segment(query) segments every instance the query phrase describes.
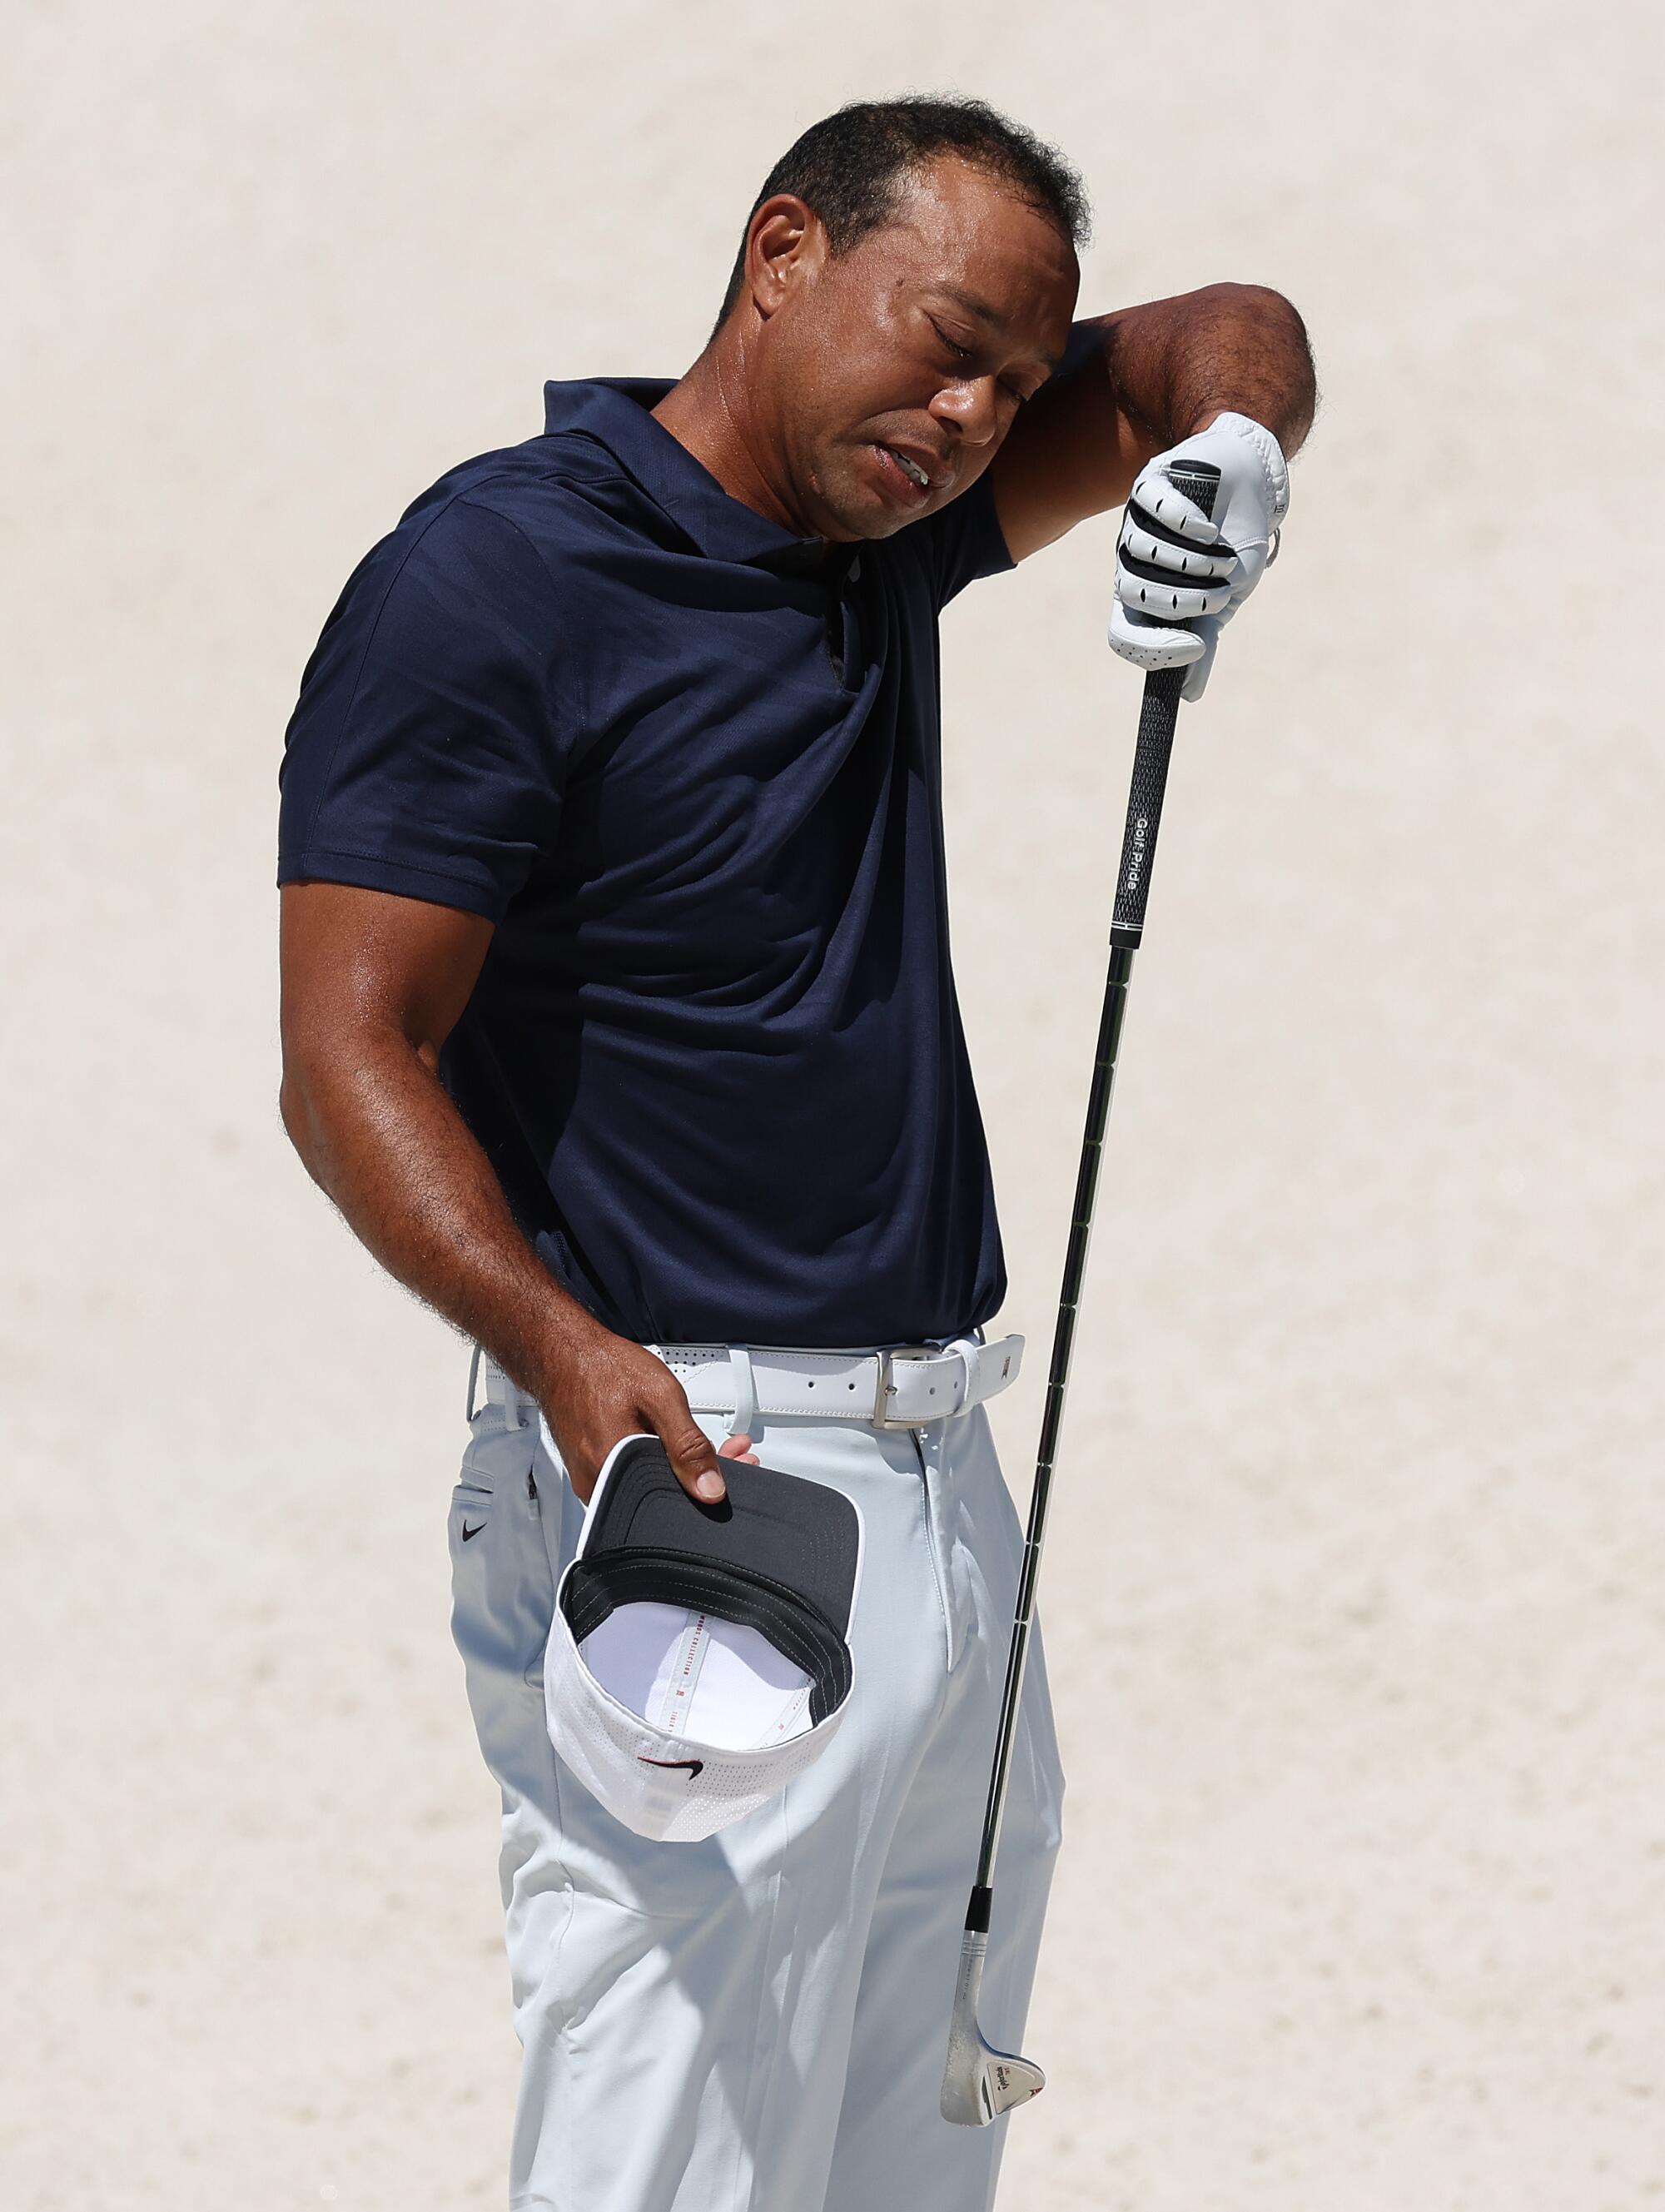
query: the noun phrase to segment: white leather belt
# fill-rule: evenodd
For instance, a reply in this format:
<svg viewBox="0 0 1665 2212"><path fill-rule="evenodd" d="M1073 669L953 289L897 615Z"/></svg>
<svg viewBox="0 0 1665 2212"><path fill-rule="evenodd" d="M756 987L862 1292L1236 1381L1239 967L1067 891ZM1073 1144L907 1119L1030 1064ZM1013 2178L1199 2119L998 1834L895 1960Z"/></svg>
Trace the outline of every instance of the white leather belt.
<svg viewBox="0 0 1665 2212"><path fill-rule="evenodd" d="M678 1377L696 1412L750 1411L756 1414L852 1419L890 1429L916 1427L952 1416L997 1394L1017 1378L1024 1346L1023 1336L1012 1334L984 1345L969 1337L954 1340L949 1348L911 1345L877 1353L711 1345L649 1346Z"/></svg>

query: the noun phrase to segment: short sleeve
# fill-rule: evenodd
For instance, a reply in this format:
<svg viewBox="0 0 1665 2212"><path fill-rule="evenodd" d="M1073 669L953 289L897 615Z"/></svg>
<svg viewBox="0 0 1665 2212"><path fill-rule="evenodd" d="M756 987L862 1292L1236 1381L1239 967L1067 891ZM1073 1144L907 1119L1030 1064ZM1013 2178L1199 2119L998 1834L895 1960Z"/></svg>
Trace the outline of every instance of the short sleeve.
<svg viewBox="0 0 1665 2212"><path fill-rule="evenodd" d="M572 728L559 676L557 586L535 546L514 522L476 501L456 496L438 512L410 518L370 553L349 580L307 664L288 730L281 778L278 882L318 878L392 891L500 919L556 835Z"/></svg>
<svg viewBox="0 0 1665 2212"><path fill-rule="evenodd" d="M986 470L969 489L935 514L911 526L908 534L917 532L926 540L934 584L935 605L939 609L970 582L1015 567L996 516L991 471Z"/></svg>

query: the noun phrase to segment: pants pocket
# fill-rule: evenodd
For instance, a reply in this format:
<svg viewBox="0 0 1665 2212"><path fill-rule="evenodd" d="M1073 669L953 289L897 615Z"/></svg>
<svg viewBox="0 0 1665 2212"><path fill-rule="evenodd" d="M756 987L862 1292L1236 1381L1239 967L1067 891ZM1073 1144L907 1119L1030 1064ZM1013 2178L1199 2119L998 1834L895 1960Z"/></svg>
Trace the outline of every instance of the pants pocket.
<svg viewBox="0 0 1665 2212"><path fill-rule="evenodd" d="M542 1505L533 1476L539 1431L532 1420L508 1428L498 1407L488 1406L477 1412L450 1507L448 1534L452 1565L453 1635L464 1662L468 1693L488 1763L494 1765L513 1716L504 1700L515 1708L524 1733L526 1698L535 1694L554 1609L554 1581L542 1525Z"/></svg>

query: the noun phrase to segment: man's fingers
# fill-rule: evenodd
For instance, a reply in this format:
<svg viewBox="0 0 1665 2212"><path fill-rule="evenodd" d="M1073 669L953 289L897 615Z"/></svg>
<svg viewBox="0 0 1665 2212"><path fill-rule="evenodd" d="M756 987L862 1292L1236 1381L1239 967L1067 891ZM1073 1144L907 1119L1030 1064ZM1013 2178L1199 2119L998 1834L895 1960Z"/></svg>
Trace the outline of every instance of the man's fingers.
<svg viewBox="0 0 1665 2212"><path fill-rule="evenodd" d="M1267 562L1269 543L1288 510L1288 472L1276 440L1263 426L1228 410L1206 428L1145 465L1131 489L1118 538L1114 604L1109 628L1110 645L1120 657L1146 671L1183 669L1182 696L1189 702L1200 698L1208 682L1219 631L1255 588ZM1205 464L1217 479L1208 516L1182 487L1198 480L1184 471Z"/></svg>
<svg viewBox="0 0 1665 2212"><path fill-rule="evenodd" d="M747 1434L738 1434L727 1438L717 1448L719 1457L732 1457L753 1465L762 1464L758 1455L750 1447L752 1440Z"/></svg>
<svg viewBox="0 0 1665 2212"><path fill-rule="evenodd" d="M1124 514L1118 550L1121 556L1188 579L1206 579L1229 576L1238 563L1235 550L1220 543L1206 548L1176 538L1155 524L1131 501Z"/></svg>
<svg viewBox="0 0 1665 2212"><path fill-rule="evenodd" d="M1184 622L1221 611L1231 601L1233 588L1228 580L1185 581L1176 575L1132 561L1125 555L1118 563L1115 578L1115 598L1133 613L1167 622Z"/></svg>
<svg viewBox="0 0 1665 2212"><path fill-rule="evenodd" d="M672 1470L684 1488L702 1503L716 1504L726 1496L726 1486L718 1468L718 1452L693 1419L684 1391L666 1371L666 1384L643 1409L664 1445Z"/></svg>
<svg viewBox="0 0 1665 2212"><path fill-rule="evenodd" d="M1140 474L1133 487L1129 500L1146 516L1167 532L1200 546L1211 546L1221 537L1218 525L1204 515L1196 503L1178 489L1162 471L1152 467Z"/></svg>

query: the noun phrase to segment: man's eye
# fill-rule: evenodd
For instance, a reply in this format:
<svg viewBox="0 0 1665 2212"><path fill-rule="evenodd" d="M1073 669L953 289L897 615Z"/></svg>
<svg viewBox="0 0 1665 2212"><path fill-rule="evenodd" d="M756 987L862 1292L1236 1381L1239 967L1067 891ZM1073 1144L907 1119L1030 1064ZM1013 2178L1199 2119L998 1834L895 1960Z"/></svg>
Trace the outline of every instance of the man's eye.
<svg viewBox="0 0 1665 2212"><path fill-rule="evenodd" d="M951 338L947 332L933 322L933 327L939 340L948 352L957 360L962 362L969 361L973 357L972 349L960 344Z"/></svg>

